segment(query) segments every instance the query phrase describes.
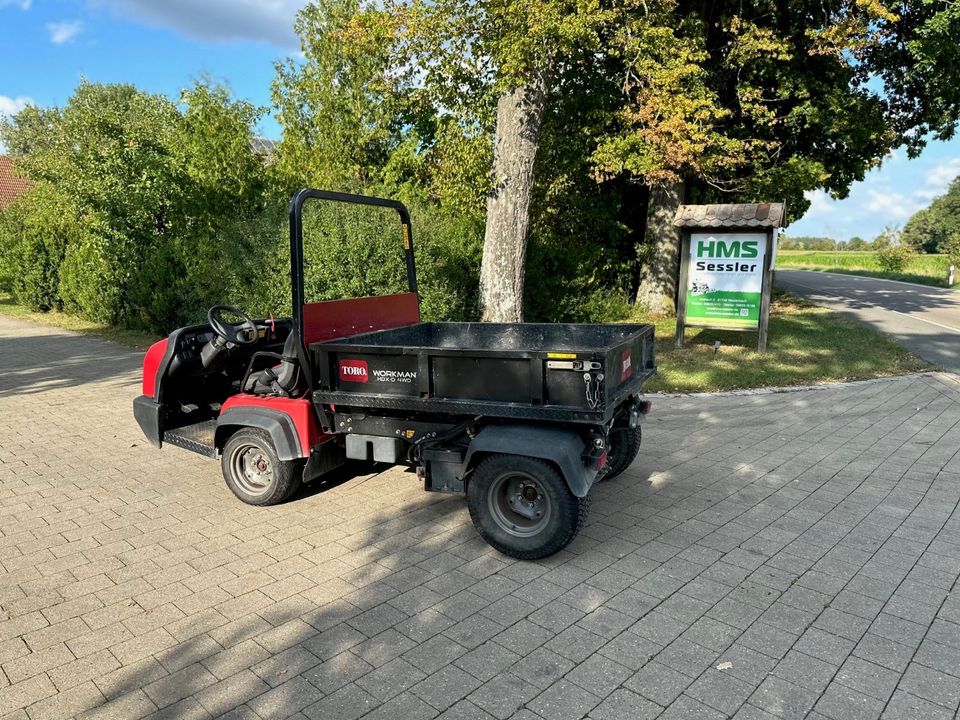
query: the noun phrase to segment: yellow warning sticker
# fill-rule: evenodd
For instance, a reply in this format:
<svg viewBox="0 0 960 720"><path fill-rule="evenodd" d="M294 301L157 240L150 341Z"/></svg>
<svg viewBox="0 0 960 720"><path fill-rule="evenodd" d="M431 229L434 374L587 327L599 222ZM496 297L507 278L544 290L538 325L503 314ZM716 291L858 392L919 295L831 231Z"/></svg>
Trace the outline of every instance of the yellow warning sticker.
<svg viewBox="0 0 960 720"><path fill-rule="evenodd" d="M402 226L403 240L403 246L404 250L410 250L410 237L409 226L405 222Z"/></svg>
<svg viewBox="0 0 960 720"><path fill-rule="evenodd" d="M574 353L566 353L552 352L548 352L547 357L551 359L576 359L577 355Z"/></svg>

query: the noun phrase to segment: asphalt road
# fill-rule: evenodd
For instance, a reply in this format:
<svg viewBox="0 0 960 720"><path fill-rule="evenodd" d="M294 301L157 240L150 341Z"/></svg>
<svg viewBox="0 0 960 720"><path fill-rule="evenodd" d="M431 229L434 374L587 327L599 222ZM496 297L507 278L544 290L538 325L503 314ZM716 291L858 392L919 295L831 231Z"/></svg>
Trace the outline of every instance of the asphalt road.
<svg viewBox="0 0 960 720"><path fill-rule="evenodd" d="M938 288L916 284L849 275L811 271L777 269L776 274L776 285L844 315L862 321L901 340L906 346L925 359L947 370L960 373L960 291Z"/></svg>

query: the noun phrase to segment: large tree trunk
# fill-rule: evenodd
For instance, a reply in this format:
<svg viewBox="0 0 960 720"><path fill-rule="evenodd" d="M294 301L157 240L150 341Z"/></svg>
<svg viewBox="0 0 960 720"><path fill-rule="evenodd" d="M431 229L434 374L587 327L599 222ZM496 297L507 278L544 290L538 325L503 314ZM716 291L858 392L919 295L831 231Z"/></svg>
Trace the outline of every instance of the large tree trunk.
<svg viewBox="0 0 960 720"><path fill-rule="evenodd" d="M534 180L534 163L538 147L540 130L548 93L546 72L541 70L525 85L503 93L498 100L497 107L493 169L494 186L487 202L486 224L480 280L482 320L494 322L522 322L525 262L530 211Z"/></svg>
<svg viewBox="0 0 960 720"><path fill-rule="evenodd" d="M678 228L673 225L675 214L684 197L685 184L681 181L667 185L651 188L650 192L644 245L640 253L642 268L636 303L654 314L663 315L674 313L679 274L681 234Z"/></svg>

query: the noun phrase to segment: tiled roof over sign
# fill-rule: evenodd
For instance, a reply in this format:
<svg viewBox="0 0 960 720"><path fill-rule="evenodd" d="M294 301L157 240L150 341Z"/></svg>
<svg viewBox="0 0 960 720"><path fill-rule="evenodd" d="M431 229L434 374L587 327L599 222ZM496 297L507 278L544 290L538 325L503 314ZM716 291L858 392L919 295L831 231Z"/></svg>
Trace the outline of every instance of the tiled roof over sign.
<svg viewBox="0 0 960 720"><path fill-rule="evenodd" d="M251 137L250 145L253 152L265 156L273 156L276 152L279 142L258 136Z"/></svg>
<svg viewBox="0 0 960 720"><path fill-rule="evenodd" d="M4 207L8 205L33 187L33 183L29 180L16 174L13 167L12 157L4 156L0 156L0 208Z"/></svg>
<svg viewBox="0 0 960 720"><path fill-rule="evenodd" d="M753 203L745 204L681 205L675 215L674 225L680 227L719 228L769 228L782 227L785 219L785 203Z"/></svg>

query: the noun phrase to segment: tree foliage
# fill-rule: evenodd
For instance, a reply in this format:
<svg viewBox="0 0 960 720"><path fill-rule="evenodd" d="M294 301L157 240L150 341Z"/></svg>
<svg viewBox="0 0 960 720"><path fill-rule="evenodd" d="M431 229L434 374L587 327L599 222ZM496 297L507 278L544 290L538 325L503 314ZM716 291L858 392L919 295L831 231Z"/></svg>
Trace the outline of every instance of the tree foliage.
<svg viewBox="0 0 960 720"><path fill-rule="evenodd" d="M141 92L129 85L101 85L83 81L63 109L27 108L2 129L4 141L17 158L17 168L37 183L11 213L22 229L7 240L24 278L12 287L19 300L39 309L62 308L99 321L162 329L197 311L196 305L221 289L224 277L221 233L231 220L263 208L262 165L251 149L252 125L261 112L247 103L230 101L224 89L203 82L184 92L180 106L164 97Z"/></svg>
<svg viewBox="0 0 960 720"><path fill-rule="evenodd" d="M622 297L636 291L638 268L645 258L645 206L651 185L684 179L691 201L785 200L795 218L809 206L803 192L820 186L839 198L893 147L905 143L915 152L929 130L947 137L957 116L960 64L951 61L960 24L955 7L927 1L893 6L877 0L829 0L814 12L804 3L726 2L704 4L677 0L572 3L567 0L483 0L479 2L404 0L362 5L358 0L322 0L305 8L298 23L305 61L281 66L274 89L285 131L280 163L292 179L321 168L320 178L336 187L376 189L420 198L444 211L481 217L493 180L490 174L496 101L500 91L525 82L537 68L549 68L549 99L539 136L529 247L530 260L555 272L531 274L526 304L531 317L556 317L560 307L584 308L587 294Z"/></svg>
<svg viewBox="0 0 960 720"><path fill-rule="evenodd" d="M778 245L780 249L789 250L803 250L830 251L846 249L846 244L827 237L814 237L800 236L796 237L785 235L780 240Z"/></svg>
<svg viewBox="0 0 960 720"><path fill-rule="evenodd" d="M928 253L951 253L960 235L960 178L956 178L950 185L946 193L934 199L929 206L915 213L905 224L902 236L903 242L920 251Z"/></svg>
<svg viewBox="0 0 960 720"><path fill-rule="evenodd" d="M879 267L884 271L892 273L900 273L905 269L914 254L913 250L909 246L901 244L888 244L876 249L875 256Z"/></svg>
<svg viewBox="0 0 960 720"><path fill-rule="evenodd" d="M542 72L548 94L540 119L530 213L526 305L528 320L616 319L627 315L653 244L645 232L652 187L684 183L689 201L786 200L794 217L807 207L803 192L820 186L839 198L895 145L917 153L927 137L950 137L960 108L960 9L932 0L893 4L877 0L827 0L814 8L805 3L569 0L384 0L314 0L297 17L302 55L277 65L272 99L284 136L269 163L249 148L262 109L231 99L226 90L203 80L174 101L124 85L82 83L64 108L27 108L0 132L22 171L38 182L34 191L0 217L5 281L25 301L38 308L64 308L93 318L165 330L195 316L207 305L233 298L254 312L281 311L289 297L283 207L292 190L307 185L396 197L410 205L414 217L424 309L435 320L478 316L477 286L487 198L499 181L491 172L498 97ZM307 225L318 297L396 289L402 280L390 224L374 218L366 224L321 214ZM940 217L958 215L943 198L904 229L904 244L943 248L960 241L960 231Z"/></svg>
<svg viewBox="0 0 960 720"><path fill-rule="evenodd" d="M126 86L82 82L63 109L26 108L1 129L3 138L16 157L18 171L36 181L34 189L0 215L0 281L21 302L38 310L61 309L95 320L163 332L200 319L208 306L231 301L258 315L290 314L289 249L285 211L291 188L304 184L252 150L253 129L263 110L231 99L226 89L204 80L183 92L179 103ZM307 239L315 300L392 291L404 283L399 224L368 213L353 217L324 210L308 213ZM417 199L416 188L405 181L393 188L412 195L423 313L438 321L475 316L480 227L476 217L445 214ZM389 170L379 177L383 185L392 182Z"/></svg>

